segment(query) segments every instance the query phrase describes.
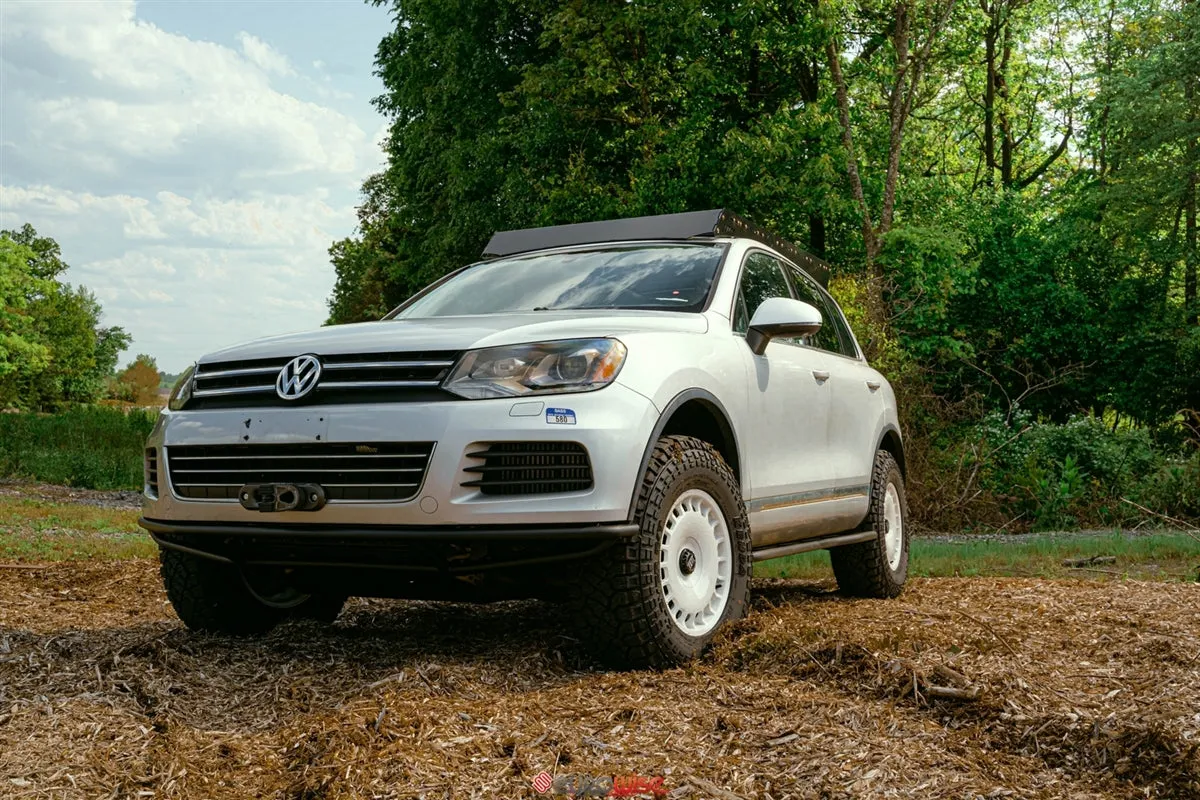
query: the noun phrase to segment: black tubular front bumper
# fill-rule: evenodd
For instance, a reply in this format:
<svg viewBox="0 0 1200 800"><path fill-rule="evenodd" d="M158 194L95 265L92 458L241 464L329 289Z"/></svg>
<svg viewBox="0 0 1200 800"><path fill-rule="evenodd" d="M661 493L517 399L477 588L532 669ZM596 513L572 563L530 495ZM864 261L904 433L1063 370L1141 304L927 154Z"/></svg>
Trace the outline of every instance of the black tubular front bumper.
<svg viewBox="0 0 1200 800"><path fill-rule="evenodd" d="M638 525L629 523L552 526L464 526L410 527L317 525L300 527L267 523L247 524L175 522L142 518L138 524L149 532L159 546L216 561L239 565L313 569L388 570L458 575L573 560L593 555L639 532Z"/></svg>

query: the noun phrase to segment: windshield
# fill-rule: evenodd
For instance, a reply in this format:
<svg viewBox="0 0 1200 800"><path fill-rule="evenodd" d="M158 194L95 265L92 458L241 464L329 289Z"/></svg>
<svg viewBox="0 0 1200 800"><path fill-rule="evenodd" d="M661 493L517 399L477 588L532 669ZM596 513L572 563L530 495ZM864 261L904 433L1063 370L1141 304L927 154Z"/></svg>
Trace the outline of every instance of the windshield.
<svg viewBox="0 0 1200 800"><path fill-rule="evenodd" d="M503 313L507 312L576 309L658 309L695 312L702 310L725 248L722 244L700 245L660 245L551 253L499 259L472 266L392 314L388 318L413 318Z"/></svg>

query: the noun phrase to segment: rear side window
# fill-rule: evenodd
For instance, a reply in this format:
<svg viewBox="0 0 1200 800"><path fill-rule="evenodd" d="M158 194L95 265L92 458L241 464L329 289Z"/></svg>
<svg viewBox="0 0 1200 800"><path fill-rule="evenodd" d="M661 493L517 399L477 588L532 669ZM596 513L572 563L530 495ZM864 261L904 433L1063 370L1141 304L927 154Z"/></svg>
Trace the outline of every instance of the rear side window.
<svg viewBox="0 0 1200 800"><path fill-rule="evenodd" d="M831 297L821 290L813 280L799 270L789 267L789 272L799 299L814 306L821 312L824 322L821 328L815 335L808 337L810 345L827 351L850 357L858 357L841 314Z"/></svg>
<svg viewBox="0 0 1200 800"><path fill-rule="evenodd" d="M754 252L747 257L743 269L739 294L735 309L734 320L734 331L744 333L748 330L750 320L761 303L767 299L774 297L792 298L792 294L781 263L776 259L764 253Z"/></svg>

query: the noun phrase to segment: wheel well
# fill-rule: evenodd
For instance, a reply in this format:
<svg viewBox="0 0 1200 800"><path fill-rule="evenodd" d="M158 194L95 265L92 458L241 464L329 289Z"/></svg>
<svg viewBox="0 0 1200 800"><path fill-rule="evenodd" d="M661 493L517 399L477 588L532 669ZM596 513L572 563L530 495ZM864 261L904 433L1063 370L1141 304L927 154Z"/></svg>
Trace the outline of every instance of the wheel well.
<svg viewBox="0 0 1200 800"><path fill-rule="evenodd" d="M740 462L732 427L722 411L714 404L701 398L696 398L687 401L674 411L659 435L686 435L708 442L719 452L729 466L740 483L741 479Z"/></svg>
<svg viewBox="0 0 1200 800"><path fill-rule="evenodd" d="M884 450L890 453L897 463L903 476L907 478L907 473L903 447L900 437L897 431L893 430L887 430L884 434L883 438L879 445L878 449Z"/></svg>

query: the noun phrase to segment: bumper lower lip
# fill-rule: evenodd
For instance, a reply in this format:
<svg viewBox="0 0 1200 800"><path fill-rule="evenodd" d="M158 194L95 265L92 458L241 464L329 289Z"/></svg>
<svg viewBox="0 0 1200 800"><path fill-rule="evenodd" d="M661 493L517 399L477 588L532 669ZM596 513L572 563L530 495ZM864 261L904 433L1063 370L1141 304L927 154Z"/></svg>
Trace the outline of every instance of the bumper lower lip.
<svg viewBox="0 0 1200 800"><path fill-rule="evenodd" d="M174 522L142 518L137 523L152 534L190 534L227 536L250 535L258 537L278 536L323 538L333 536L383 542L390 540L401 541L526 541L580 539L619 539L632 537L638 533L639 525L631 523L556 526L534 525L458 526L355 526L329 525L293 526L266 523L226 524Z"/></svg>
<svg viewBox="0 0 1200 800"><path fill-rule="evenodd" d="M313 525L304 527L264 524L175 523L141 518L138 524L145 528L160 547L227 564L362 571L395 570L420 573L440 573L449 576L516 567L552 564L591 556L638 532L639 526L629 523L563 526L454 526L426 527ZM402 556L406 546L441 548L483 542L521 547L535 544L535 552L508 556L486 563L435 565L409 562ZM296 554L297 545L301 551L313 545L324 552L316 557ZM554 545L540 551L537 543L572 543L564 552Z"/></svg>

